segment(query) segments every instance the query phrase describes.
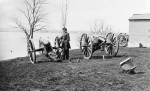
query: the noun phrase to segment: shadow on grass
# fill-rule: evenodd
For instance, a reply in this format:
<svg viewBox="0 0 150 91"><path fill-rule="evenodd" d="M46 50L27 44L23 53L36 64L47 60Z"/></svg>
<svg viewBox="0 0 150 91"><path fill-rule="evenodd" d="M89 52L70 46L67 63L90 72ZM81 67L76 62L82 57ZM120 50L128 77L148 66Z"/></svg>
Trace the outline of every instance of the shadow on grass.
<svg viewBox="0 0 150 91"><path fill-rule="evenodd" d="M93 56L89 59L103 59L103 56ZM106 56L105 57L106 59Z"/></svg>
<svg viewBox="0 0 150 91"><path fill-rule="evenodd" d="M69 63L69 60L65 60L59 61L61 60L55 61L54 61L47 59L48 60L41 61L37 61L36 65L37 64L44 63Z"/></svg>
<svg viewBox="0 0 150 91"><path fill-rule="evenodd" d="M126 55L116 55L115 57L117 58L126 57L128 56Z"/></svg>
<svg viewBox="0 0 150 91"><path fill-rule="evenodd" d="M51 62L53 61L46 60L44 61L37 61L36 64L41 63L46 63Z"/></svg>
<svg viewBox="0 0 150 91"><path fill-rule="evenodd" d="M82 57L71 57L71 60L83 59L85 58Z"/></svg>
<svg viewBox="0 0 150 91"><path fill-rule="evenodd" d="M144 74L146 72L136 72L136 74Z"/></svg>
<svg viewBox="0 0 150 91"><path fill-rule="evenodd" d="M130 75L134 75L138 74L138 75L146 73L144 72L137 72L133 70L134 71L125 71L123 70L119 72L121 74L125 73Z"/></svg>
<svg viewBox="0 0 150 91"><path fill-rule="evenodd" d="M103 59L103 56L92 56L91 59ZM115 55L117 56L113 56L117 58L126 57L124 55ZM105 59L109 59L114 58L110 56L104 56Z"/></svg>

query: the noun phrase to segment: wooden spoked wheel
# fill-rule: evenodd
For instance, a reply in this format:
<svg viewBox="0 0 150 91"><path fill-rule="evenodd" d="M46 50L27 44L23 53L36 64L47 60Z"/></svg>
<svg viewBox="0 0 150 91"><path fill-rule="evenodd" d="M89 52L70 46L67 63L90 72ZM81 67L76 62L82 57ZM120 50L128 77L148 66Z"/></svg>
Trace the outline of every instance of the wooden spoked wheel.
<svg viewBox="0 0 150 91"><path fill-rule="evenodd" d="M83 54L84 59L90 59L93 53L93 47L92 40L86 35L88 34L84 34L81 36L80 43L80 49Z"/></svg>
<svg viewBox="0 0 150 91"><path fill-rule="evenodd" d="M59 39L61 38L56 37L54 43L55 41L55 45L54 49L57 56L58 61L60 61L60 63L63 59L63 51L61 46L63 45L61 43L63 42Z"/></svg>
<svg viewBox="0 0 150 91"><path fill-rule="evenodd" d="M112 57L112 56L116 56L118 52L119 48L119 43L117 39L116 40L116 36L115 38L113 33L108 33L106 37L106 41L105 50L106 54L107 54Z"/></svg>
<svg viewBox="0 0 150 91"><path fill-rule="evenodd" d="M36 63L36 56L35 47L32 40L30 38L28 41L28 55L31 62L31 63L35 64L33 63Z"/></svg>
<svg viewBox="0 0 150 91"><path fill-rule="evenodd" d="M121 32L118 36L119 46L125 47L126 45L127 47L128 40L127 36L122 34Z"/></svg>

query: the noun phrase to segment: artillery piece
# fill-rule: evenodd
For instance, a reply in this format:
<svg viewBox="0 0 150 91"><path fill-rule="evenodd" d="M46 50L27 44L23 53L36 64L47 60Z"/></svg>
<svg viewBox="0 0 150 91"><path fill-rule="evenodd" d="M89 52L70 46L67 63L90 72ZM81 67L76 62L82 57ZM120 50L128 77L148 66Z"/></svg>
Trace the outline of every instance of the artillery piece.
<svg viewBox="0 0 150 91"><path fill-rule="evenodd" d="M36 52L40 52L42 54L47 58L50 60L58 61L62 61L62 50L60 46L60 41L56 36L55 41L55 45L53 48L48 40L45 41L47 42L44 42L40 40L39 41L39 48L37 49L36 50L33 42L32 39L28 39L27 42L28 42L27 45L27 49L29 58L31 62L32 64L33 62L33 64L37 62L36 57Z"/></svg>
<svg viewBox="0 0 150 91"><path fill-rule="evenodd" d="M86 34L82 34L80 41L80 49L83 55L84 59L89 59L91 58L93 53L97 50L101 49L101 51L105 51L107 55L112 57L117 55L119 48L119 43L117 39L114 35L113 33L109 33L105 36L107 37L98 36L100 37L94 37L93 35L93 39L91 38Z"/></svg>

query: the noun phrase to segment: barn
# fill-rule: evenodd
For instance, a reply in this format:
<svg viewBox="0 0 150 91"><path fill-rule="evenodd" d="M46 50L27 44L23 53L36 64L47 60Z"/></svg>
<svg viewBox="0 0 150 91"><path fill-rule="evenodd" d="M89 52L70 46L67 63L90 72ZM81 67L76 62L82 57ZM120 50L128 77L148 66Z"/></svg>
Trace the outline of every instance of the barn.
<svg viewBox="0 0 150 91"><path fill-rule="evenodd" d="M150 47L150 13L146 13L148 14L136 14L132 15L129 19L129 47L135 47L139 46L139 42L140 43L144 46L146 47Z"/></svg>

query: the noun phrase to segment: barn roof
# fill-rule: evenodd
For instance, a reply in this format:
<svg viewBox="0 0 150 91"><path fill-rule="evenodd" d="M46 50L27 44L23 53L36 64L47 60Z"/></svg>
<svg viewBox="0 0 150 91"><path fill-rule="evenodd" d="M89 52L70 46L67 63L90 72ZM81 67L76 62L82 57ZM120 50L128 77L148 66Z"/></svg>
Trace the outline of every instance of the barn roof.
<svg viewBox="0 0 150 91"><path fill-rule="evenodd" d="M128 19L131 20L150 20L150 13L145 13L147 14L134 14Z"/></svg>

